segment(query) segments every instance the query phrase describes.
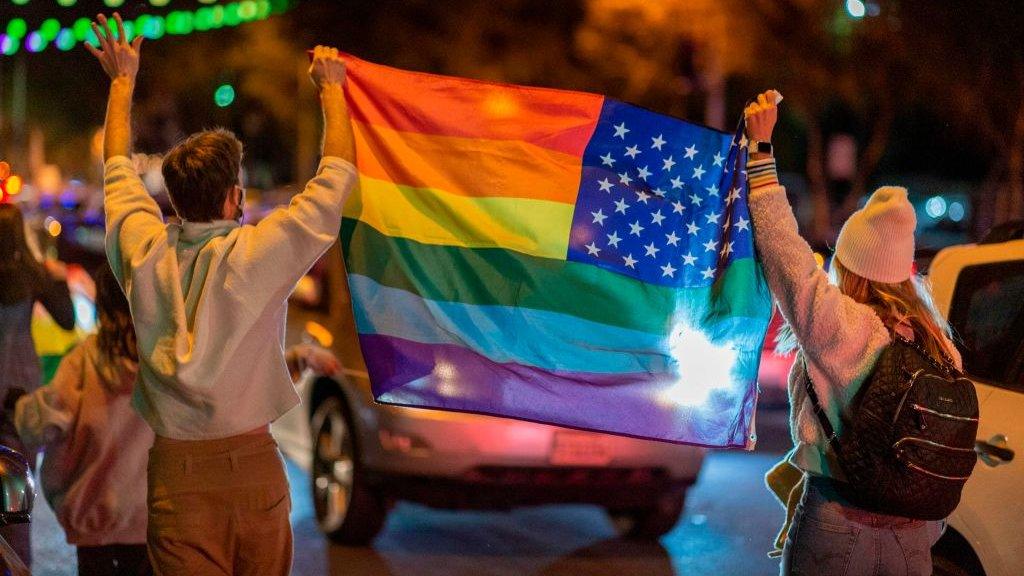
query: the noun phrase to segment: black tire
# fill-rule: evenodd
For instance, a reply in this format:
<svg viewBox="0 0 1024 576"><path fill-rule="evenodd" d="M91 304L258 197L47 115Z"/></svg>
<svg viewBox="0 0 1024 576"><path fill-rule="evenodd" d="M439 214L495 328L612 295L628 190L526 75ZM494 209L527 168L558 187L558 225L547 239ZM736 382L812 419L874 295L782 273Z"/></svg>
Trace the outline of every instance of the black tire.
<svg viewBox="0 0 1024 576"><path fill-rule="evenodd" d="M677 490L662 495L652 506L638 509L620 510L611 510L609 513L623 537L636 540L651 540L659 538L672 530L678 522L684 510L686 490Z"/></svg>
<svg viewBox="0 0 1024 576"><path fill-rule="evenodd" d="M373 540L383 526L387 513L387 509L382 499L365 484L351 416L347 406L339 396L329 396L315 407L309 426L313 435L311 489L317 523L323 533L334 543L345 545L364 545Z"/></svg>
<svg viewBox="0 0 1024 576"><path fill-rule="evenodd" d="M948 527L946 532L932 549L933 571L933 576L985 576L985 572L978 558L967 541L959 533Z"/></svg>

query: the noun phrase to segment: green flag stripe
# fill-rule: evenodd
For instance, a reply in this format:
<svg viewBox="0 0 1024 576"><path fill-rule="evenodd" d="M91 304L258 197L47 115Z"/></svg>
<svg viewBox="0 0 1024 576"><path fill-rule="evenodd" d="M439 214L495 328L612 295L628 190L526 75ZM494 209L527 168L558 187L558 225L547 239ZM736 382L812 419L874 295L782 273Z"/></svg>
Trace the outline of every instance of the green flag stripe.
<svg viewBox="0 0 1024 576"><path fill-rule="evenodd" d="M594 266L575 262L534 257L503 249L429 245L406 239L386 236L363 222L345 218L342 227L342 238L348 272L366 276L385 286L405 290L431 300L472 304L514 306L569 314L587 320L662 335L667 334L681 314L693 325L713 325L731 317L766 318L770 297L759 267L752 259L735 260L712 287L679 289L649 284Z"/></svg>

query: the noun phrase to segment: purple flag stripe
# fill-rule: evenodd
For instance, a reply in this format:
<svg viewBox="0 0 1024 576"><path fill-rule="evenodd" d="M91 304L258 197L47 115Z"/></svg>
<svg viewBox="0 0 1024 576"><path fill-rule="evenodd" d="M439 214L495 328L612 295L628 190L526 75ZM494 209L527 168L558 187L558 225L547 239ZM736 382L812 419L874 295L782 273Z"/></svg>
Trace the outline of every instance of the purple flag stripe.
<svg viewBox="0 0 1024 576"><path fill-rule="evenodd" d="M594 423L601 423L601 431L642 438L716 447L743 447L747 445L746 431L751 421L755 398L752 385L713 391L704 401L690 405L671 401L666 392L679 377L670 373L600 374L550 371L514 363L498 363L459 346L420 343L395 337L363 334L359 338L369 374L373 374L374 395L382 403L479 413L546 423L556 422L571 428L594 430ZM744 361L757 362L756 355ZM652 399L667 398L661 402Z"/></svg>

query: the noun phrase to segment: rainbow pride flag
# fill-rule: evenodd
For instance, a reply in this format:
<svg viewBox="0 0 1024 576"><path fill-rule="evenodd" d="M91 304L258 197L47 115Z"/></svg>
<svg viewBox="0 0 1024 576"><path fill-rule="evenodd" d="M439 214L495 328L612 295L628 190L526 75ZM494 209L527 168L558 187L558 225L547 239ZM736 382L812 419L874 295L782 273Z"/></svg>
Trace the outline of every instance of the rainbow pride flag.
<svg viewBox="0 0 1024 576"><path fill-rule="evenodd" d="M347 57L349 102L355 130L360 186L345 209L341 235L360 346L377 400L383 403L489 414L638 437L717 447L752 447L757 367L772 304L755 253L746 202L745 150L736 136L657 114L598 95L482 82L399 70Z"/></svg>

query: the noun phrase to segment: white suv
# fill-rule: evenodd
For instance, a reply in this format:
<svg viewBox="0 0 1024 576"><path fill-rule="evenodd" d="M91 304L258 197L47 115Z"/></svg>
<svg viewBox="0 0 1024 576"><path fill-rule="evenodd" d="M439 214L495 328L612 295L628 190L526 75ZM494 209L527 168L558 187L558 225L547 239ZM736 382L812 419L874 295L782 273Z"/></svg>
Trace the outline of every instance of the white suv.
<svg viewBox="0 0 1024 576"><path fill-rule="evenodd" d="M1019 576L1024 573L1024 455L1018 454L1024 447L1024 254L1023 223L1010 223L981 243L950 247L938 253L931 265L929 276L933 286L936 306L949 320L957 336L966 372L976 384L981 415L976 446L979 462L966 486L961 503L949 520L949 529L934 549L935 575Z"/></svg>

